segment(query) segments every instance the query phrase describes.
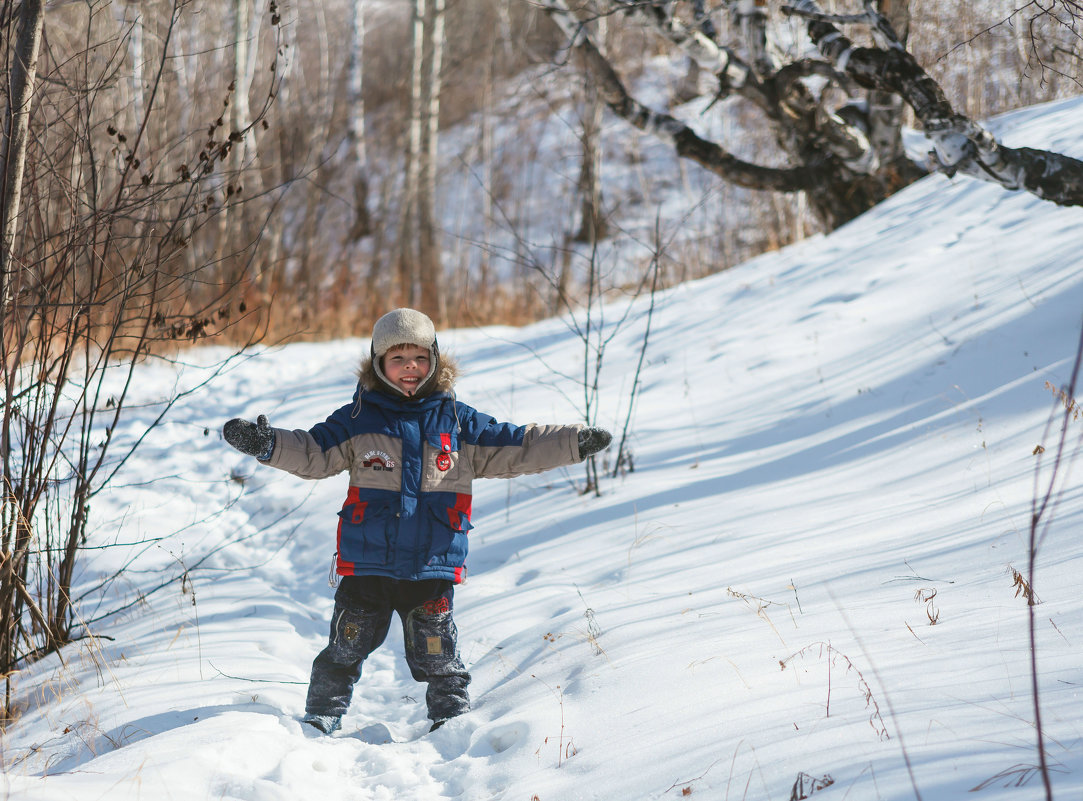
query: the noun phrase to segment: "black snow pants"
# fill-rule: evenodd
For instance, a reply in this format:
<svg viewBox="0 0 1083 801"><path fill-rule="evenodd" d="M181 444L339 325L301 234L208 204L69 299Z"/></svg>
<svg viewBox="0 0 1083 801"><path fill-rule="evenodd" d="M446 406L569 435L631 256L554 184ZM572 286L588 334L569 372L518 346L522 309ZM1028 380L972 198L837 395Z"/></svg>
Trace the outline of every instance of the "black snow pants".
<svg viewBox="0 0 1083 801"><path fill-rule="evenodd" d="M345 576L337 589L328 645L314 659L306 704L306 713L341 717L348 710L354 685L361 675L363 661L383 643L388 633L393 612L397 612L402 622L407 662L414 680L428 683L426 698L429 719L441 721L466 713L470 707L467 689L470 677L457 652L457 629L452 617L453 583L445 580L408 581L376 576Z"/></svg>

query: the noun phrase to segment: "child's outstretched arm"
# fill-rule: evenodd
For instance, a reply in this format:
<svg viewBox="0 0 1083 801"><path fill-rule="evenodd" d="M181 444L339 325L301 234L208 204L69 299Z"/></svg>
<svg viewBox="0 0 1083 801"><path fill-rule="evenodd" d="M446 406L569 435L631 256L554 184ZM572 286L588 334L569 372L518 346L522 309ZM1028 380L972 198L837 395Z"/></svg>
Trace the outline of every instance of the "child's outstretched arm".
<svg viewBox="0 0 1083 801"><path fill-rule="evenodd" d="M608 446L612 438L608 431L598 428L586 428L581 425L535 425L515 426L509 423L500 423L489 416L466 407L462 422L464 439L471 448L471 457L476 477L505 478L543 471L579 462Z"/></svg>
<svg viewBox="0 0 1083 801"><path fill-rule="evenodd" d="M255 423L240 419L232 419L223 426L223 436L230 445L242 452L253 456L264 463L306 479L318 479L337 474L349 468L351 455L349 439L343 420L344 410L348 411L349 405L337 411L323 423L318 424L308 431L282 429L270 427L266 416L260 414Z"/></svg>

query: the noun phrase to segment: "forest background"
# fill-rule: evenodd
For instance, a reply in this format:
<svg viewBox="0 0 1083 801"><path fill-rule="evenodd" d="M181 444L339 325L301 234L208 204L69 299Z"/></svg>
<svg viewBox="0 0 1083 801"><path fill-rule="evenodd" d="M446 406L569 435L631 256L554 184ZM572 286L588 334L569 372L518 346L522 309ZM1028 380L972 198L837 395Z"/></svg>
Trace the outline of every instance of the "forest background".
<svg viewBox="0 0 1083 801"><path fill-rule="evenodd" d="M297 0L287 3L268 0L48 2L25 201L35 208L22 235L38 243L37 264L47 265L78 234L69 223L73 197L89 208L124 199L124 210L110 219L110 249L126 265L141 261L182 280L154 296L156 336L167 339L247 341L269 333L273 341L363 334L382 311L398 305L418 306L448 326L527 322L558 312L591 293L641 289L648 266L657 262L660 287L707 275L823 230L804 195L737 188L674 156L667 184L681 184L696 200L676 208L661 201L659 182L634 171L651 139L602 111L563 35L537 4L499 0ZM1080 92L1074 4L916 2L902 4L909 15L908 48L961 112L975 119ZM698 95L689 61L640 27L610 22L600 35L610 62L668 106ZM691 124L706 126L743 159L779 165L778 145L763 135L762 114L738 97L693 107ZM530 200L539 195L566 198L564 217L544 220ZM774 2L767 4L774 40L799 44ZM570 142L557 161L539 160L540 142L557 135ZM149 256L148 226L160 233ZM6 1L8 31L16 5ZM664 253L653 239L664 231Z"/></svg>

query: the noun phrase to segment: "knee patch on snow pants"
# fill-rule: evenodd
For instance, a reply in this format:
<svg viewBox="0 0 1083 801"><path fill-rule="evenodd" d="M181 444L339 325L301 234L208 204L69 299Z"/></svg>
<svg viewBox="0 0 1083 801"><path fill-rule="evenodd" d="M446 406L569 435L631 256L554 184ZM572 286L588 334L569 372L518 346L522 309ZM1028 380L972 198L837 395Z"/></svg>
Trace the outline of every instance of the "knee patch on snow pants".
<svg viewBox="0 0 1083 801"><path fill-rule="evenodd" d="M430 675L441 673L448 664L458 659L457 650L457 629L449 612L435 615L418 614L416 609L408 614L405 624L407 658L416 680L427 680Z"/></svg>
<svg viewBox="0 0 1083 801"><path fill-rule="evenodd" d="M390 616L379 611L361 610L341 607L336 609L328 649L331 660L337 664L348 665L362 661L386 639Z"/></svg>
<svg viewBox="0 0 1083 801"><path fill-rule="evenodd" d="M389 627L391 610L359 608L337 597L328 644L314 659L306 703L306 713L341 716L345 713L351 700L353 687L360 676L363 661L385 640Z"/></svg>

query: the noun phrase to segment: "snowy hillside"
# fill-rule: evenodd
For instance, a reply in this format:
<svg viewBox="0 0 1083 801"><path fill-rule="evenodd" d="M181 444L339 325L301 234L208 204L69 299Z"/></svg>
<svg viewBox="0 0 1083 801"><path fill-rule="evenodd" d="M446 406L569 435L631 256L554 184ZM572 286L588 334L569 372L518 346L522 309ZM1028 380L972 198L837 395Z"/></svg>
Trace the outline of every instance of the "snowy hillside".
<svg viewBox="0 0 1083 801"><path fill-rule="evenodd" d="M122 544L86 553L86 587L131 561L102 607L81 606L87 619L130 603L92 627L98 635L35 665L16 679L22 718L3 735L0 797L16 799L442 799L532 801L695 798L782 801L815 791L816 799L1044 799L1035 748L1026 607L1011 570L1026 572L1031 498L1048 483L1057 433L1046 426L1070 371L1083 320L1082 213L967 180L932 176L837 232L658 297L631 432L635 471L603 482L601 498L581 494L582 467L508 481L476 482L469 580L455 593L461 652L473 676L474 711L427 735L423 688L410 680L398 627L367 664L342 732L328 740L300 725L310 661L326 639L333 592L326 583L346 477L311 484L258 465L228 448L217 432L228 418L266 413L275 426L308 428L350 397L365 339L262 351L179 404L95 507L95 545ZM1083 495L1077 466L1058 475L1060 497L1040 552L1034 586L1042 705L1053 791L1060 800L1083 796ZM441 345L465 366L459 398L504 420L575 423L581 416L583 344L562 319L523 328L441 331ZM648 317L648 298L641 298L607 347L601 371L600 425L621 430ZM996 125L1008 143L1060 149L1083 158L1078 100L1020 112ZM135 392L148 404L207 377L199 367L224 355L210 348L188 355L188 366L145 368ZM137 438L157 412L150 404L119 435ZM1083 420L1072 419L1068 441L1079 447ZM612 327L628 309L617 303L605 311Z"/></svg>

